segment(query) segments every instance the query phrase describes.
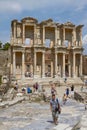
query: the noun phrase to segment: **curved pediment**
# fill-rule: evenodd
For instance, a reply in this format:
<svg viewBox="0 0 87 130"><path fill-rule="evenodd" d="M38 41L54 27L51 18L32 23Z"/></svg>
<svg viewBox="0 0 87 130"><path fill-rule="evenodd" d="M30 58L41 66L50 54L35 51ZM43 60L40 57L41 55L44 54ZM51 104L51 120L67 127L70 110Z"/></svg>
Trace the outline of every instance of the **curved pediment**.
<svg viewBox="0 0 87 130"><path fill-rule="evenodd" d="M32 17L26 17L22 19L21 22L32 23L38 23L38 20Z"/></svg>
<svg viewBox="0 0 87 130"><path fill-rule="evenodd" d="M54 25L55 24L52 19L48 19L48 20L43 21L39 24L48 25Z"/></svg>

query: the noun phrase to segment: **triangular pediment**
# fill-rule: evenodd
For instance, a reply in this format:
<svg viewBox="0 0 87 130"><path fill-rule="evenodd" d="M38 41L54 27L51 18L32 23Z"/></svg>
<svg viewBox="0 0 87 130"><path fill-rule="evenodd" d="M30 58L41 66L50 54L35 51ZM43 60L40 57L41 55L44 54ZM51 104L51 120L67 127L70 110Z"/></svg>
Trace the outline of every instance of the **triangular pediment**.
<svg viewBox="0 0 87 130"><path fill-rule="evenodd" d="M68 21L69 22L64 23L65 26L75 26L73 23Z"/></svg>

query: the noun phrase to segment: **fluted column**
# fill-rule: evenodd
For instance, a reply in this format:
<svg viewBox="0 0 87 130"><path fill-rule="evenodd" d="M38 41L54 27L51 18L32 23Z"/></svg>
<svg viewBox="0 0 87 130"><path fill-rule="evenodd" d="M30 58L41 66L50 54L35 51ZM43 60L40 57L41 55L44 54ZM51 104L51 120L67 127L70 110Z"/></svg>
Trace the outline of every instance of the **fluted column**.
<svg viewBox="0 0 87 130"><path fill-rule="evenodd" d="M16 54L15 53L17 52L13 52L13 75L16 76Z"/></svg>
<svg viewBox="0 0 87 130"><path fill-rule="evenodd" d="M43 45L45 45L45 27L43 25Z"/></svg>
<svg viewBox="0 0 87 130"><path fill-rule="evenodd" d="M45 77L45 52L43 52L42 55L42 77Z"/></svg>
<svg viewBox="0 0 87 130"><path fill-rule="evenodd" d="M36 76L36 52L34 52L34 69L33 67L34 79Z"/></svg>
<svg viewBox="0 0 87 130"><path fill-rule="evenodd" d="M65 77L65 53L63 53L63 77Z"/></svg>
<svg viewBox="0 0 87 130"><path fill-rule="evenodd" d="M55 53L55 77L57 74L57 53Z"/></svg>
<svg viewBox="0 0 87 130"><path fill-rule="evenodd" d="M74 51L73 54L73 77L77 76L76 75L75 70L75 63L76 65L75 60L76 59L75 56L76 55Z"/></svg>
<svg viewBox="0 0 87 130"><path fill-rule="evenodd" d="M65 28L63 26L63 43L62 43L64 46L65 38Z"/></svg>
<svg viewBox="0 0 87 130"><path fill-rule="evenodd" d="M22 52L22 80L24 78L25 72L25 54L26 53Z"/></svg>
<svg viewBox="0 0 87 130"><path fill-rule="evenodd" d="M83 63L82 58L82 53L80 56L80 76L82 76L82 61Z"/></svg>
<svg viewBox="0 0 87 130"><path fill-rule="evenodd" d="M22 31L23 35L22 33L23 37L23 44L25 44L25 25L23 23L23 33Z"/></svg>

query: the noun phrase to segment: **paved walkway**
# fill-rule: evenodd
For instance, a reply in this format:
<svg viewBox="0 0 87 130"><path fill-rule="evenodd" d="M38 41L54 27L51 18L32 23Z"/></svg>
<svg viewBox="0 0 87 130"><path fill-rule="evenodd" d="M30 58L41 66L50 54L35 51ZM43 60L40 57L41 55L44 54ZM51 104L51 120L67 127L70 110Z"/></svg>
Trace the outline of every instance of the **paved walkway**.
<svg viewBox="0 0 87 130"><path fill-rule="evenodd" d="M76 123L80 121L82 116L83 116L82 124L84 129L80 129L83 130L87 130L86 127L87 129L87 116L84 115L87 115L87 111L84 110L84 105L81 103L77 103L76 101L69 99L68 100L65 106L64 104L62 107L62 112L59 117L59 124L56 126L53 124L50 110L49 105L49 103L43 103L45 102L37 103L29 103L29 101L23 101L22 103L6 108L0 110L0 130L71 130ZM61 103L61 99L60 97L60 101ZM62 103L60 104L62 105Z"/></svg>

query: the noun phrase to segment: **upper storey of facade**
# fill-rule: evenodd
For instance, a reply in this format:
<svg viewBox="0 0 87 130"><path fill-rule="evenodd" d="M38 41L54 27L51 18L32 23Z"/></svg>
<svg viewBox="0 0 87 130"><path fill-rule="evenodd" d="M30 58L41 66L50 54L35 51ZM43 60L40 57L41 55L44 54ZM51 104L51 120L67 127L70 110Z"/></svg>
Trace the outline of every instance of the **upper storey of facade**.
<svg viewBox="0 0 87 130"><path fill-rule="evenodd" d="M69 22L62 24L53 22L52 18L45 21L40 22L42 23L38 23L38 20L34 18L28 17L25 18L23 18L20 22L16 20L13 20L11 23L11 45L13 46L17 46L34 47L47 47L51 48L56 47L65 47L69 48L76 47L82 47L82 29L83 25L79 25L77 26Z"/></svg>

